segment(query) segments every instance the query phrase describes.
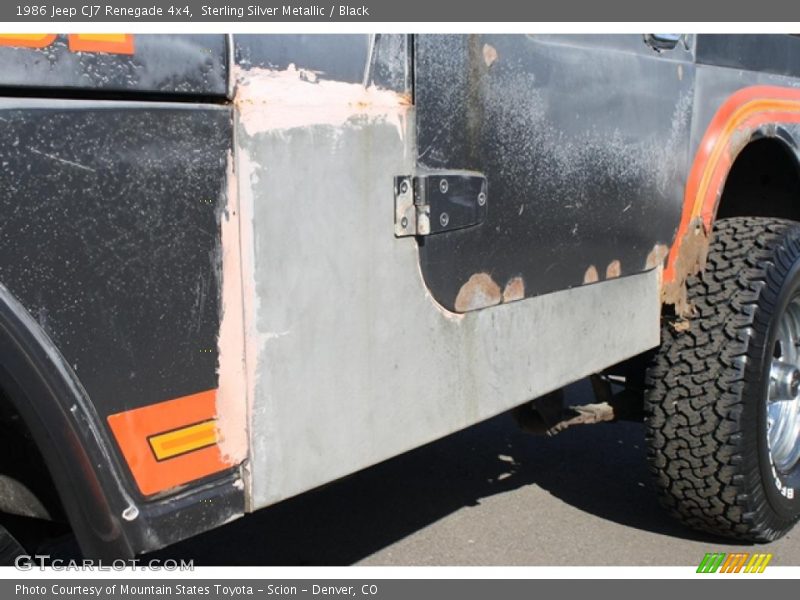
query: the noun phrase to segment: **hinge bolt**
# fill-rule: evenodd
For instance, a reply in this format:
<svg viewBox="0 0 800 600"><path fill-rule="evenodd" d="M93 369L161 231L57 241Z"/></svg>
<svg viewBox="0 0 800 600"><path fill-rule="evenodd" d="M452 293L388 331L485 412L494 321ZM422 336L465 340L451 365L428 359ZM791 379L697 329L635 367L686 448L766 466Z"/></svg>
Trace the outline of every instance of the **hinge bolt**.
<svg viewBox="0 0 800 600"><path fill-rule="evenodd" d="M401 222L401 227L404 229L406 229L408 225L408 221L407 217L402 217Z"/></svg>
<svg viewBox="0 0 800 600"><path fill-rule="evenodd" d="M446 227L448 225L449 221L449 216L446 212L441 212L439 220L442 227Z"/></svg>
<svg viewBox="0 0 800 600"><path fill-rule="evenodd" d="M447 179L442 179L440 180L439 185L440 192L443 194L447 193L449 186Z"/></svg>
<svg viewBox="0 0 800 600"><path fill-rule="evenodd" d="M409 189L409 185L407 180L403 180L400 185L400 194L405 195L408 191Z"/></svg>

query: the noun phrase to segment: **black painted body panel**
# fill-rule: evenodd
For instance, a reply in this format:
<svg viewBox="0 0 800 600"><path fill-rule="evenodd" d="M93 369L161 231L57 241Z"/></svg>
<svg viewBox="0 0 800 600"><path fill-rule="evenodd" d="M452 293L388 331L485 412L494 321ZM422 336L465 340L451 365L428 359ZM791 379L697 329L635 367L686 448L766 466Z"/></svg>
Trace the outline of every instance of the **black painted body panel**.
<svg viewBox="0 0 800 600"><path fill-rule="evenodd" d="M228 68L228 47L227 36L220 34L202 35L134 35L135 50L132 55L97 52L73 52L68 49L67 35L59 35L52 45L40 49L0 46L0 95L5 89L23 89L34 95L34 89L65 94L80 92L86 93L147 94L191 96L224 98L227 94Z"/></svg>
<svg viewBox="0 0 800 600"><path fill-rule="evenodd" d="M501 288L514 277L522 277L526 297L582 285L588 267L593 266L602 280L610 264L619 261L622 276L642 271L655 244L670 244L680 217L684 178L688 168L694 66L681 48L668 57L645 46L642 36L417 36L415 50L415 102L417 109L418 159L422 168L475 170L487 175L489 188L488 219L480 226L427 237L421 245L420 256L424 277L436 300L453 310L459 289L474 273L487 272Z"/></svg>
<svg viewBox="0 0 800 600"><path fill-rule="evenodd" d="M313 72L318 79L353 83L363 83L407 94L411 89L411 36L402 34L379 34L315 35L289 34L263 35L240 34L234 36L234 58L236 67L246 70L257 69L284 70L291 65L295 68Z"/></svg>
<svg viewBox="0 0 800 600"><path fill-rule="evenodd" d="M216 387L217 335L219 324L219 235L218 214L225 202L226 162L230 144L230 109L207 106L101 103L74 101L33 102L12 100L0 104L0 213L0 278L51 338L81 382L102 416Z"/></svg>
<svg viewBox="0 0 800 600"><path fill-rule="evenodd" d="M698 64L714 65L781 75L800 77L800 37L795 35L747 35L705 34L696 36L696 60Z"/></svg>
<svg viewBox="0 0 800 600"><path fill-rule="evenodd" d="M243 34L234 36L235 63L245 69L258 68L285 70L290 64L299 69L313 70L322 79L359 83L363 82L370 51L370 35L364 34L304 34L284 34L268 35Z"/></svg>

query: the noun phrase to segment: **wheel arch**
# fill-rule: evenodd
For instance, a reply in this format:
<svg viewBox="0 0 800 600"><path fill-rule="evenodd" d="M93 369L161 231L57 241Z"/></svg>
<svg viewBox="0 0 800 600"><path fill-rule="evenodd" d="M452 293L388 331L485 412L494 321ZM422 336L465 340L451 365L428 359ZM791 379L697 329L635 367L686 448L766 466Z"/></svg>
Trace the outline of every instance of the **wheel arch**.
<svg viewBox="0 0 800 600"><path fill-rule="evenodd" d="M78 379L53 342L7 288L0 283L0 389L6 390L14 409L24 421L50 473L64 509L84 555L104 559L127 558L139 553L157 549L231 521L245 512L245 496L239 470L232 470L195 485L181 487L164 496L143 501L128 487L111 441L101 426L99 417Z"/></svg>
<svg viewBox="0 0 800 600"><path fill-rule="evenodd" d="M767 131L759 130L753 133L750 140L737 154L726 177L713 219L741 216L777 217L800 221L800 152L794 135L784 127L776 126Z"/></svg>
<svg viewBox="0 0 800 600"><path fill-rule="evenodd" d="M133 554L118 515L128 506L133 505L116 473L109 447L97 424L97 418L82 387L49 337L6 287L0 284L0 374L0 386L4 391L11 408L22 419L46 465L65 512L84 552L88 555L105 557Z"/></svg>
<svg viewBox="0 0 800 600"><path fill-rule="evenodd" d="M800 134L800 89L772 86L752 86L740 90L728 97L713 116L700 141L686 183L681 218L664 269L661 294L663 304L673 305L677 314L683 317L691 316L692 310L686 299L686 279L704 269L713 224L718 216L771 216L800 220L800 195L796 203L790 200L787 190L800 190L800 154L798 138ZM746 194L759 186L764 194L782 191L782 200L756 205ZM777 156L779 160L770 163Z"/></svg>

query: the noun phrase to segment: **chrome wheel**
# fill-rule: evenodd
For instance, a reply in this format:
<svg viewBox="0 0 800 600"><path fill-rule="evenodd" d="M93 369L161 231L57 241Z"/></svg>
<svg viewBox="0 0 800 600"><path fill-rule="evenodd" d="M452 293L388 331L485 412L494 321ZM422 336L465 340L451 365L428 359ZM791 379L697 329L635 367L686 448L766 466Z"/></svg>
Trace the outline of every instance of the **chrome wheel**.
<svg viewBox="0 0 800 600"><path fill-rule="evenodd" d="M767 404L767 437L769 452L775 467L779 472L787 473L800 462L800 295L793 298L779 319L777 332L770 369L770 376Z"/></svg>

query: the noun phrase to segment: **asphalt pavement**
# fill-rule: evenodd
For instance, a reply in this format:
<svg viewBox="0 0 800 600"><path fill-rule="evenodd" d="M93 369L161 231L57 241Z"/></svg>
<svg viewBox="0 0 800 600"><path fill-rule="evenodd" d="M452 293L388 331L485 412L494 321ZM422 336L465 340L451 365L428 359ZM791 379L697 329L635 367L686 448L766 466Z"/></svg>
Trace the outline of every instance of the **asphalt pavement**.
<svg viewBox="0 0 800 600"><path fill-rule="evenodd" d="M776 543L745 547L687 529L670 518L660 507L645 464L644 426L637 423L617 423L575 427L552 438L531 436L519 430L510 415L503 415L324 487L257 512L225 526L156 553L162 557L194 559L196 565L697 565L706 552L772 552L772 565L800 565L800 527ZM590 387L583 381L567 389L568 404L590 403Z"/></svg>

